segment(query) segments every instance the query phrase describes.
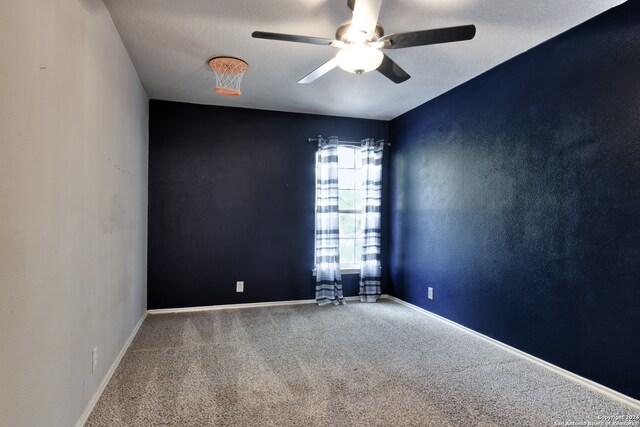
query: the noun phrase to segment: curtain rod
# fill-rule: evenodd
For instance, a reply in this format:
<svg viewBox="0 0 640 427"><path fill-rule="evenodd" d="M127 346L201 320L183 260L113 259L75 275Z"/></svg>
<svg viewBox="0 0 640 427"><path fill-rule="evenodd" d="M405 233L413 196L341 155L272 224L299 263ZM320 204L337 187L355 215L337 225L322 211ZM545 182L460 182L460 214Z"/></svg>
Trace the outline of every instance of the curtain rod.
<svg viewBox="0 0 640 427"><path fill-rule="evenodd" d="M344 141L338 140L338 144L341 145L360 145L362 141ZM308 142L312 142L327 141L321 136L317 137L319 138L308 138ZM387 146L391 146L391 144L381 139L374 142L378 143L382 143L386 145Z"/></svg>

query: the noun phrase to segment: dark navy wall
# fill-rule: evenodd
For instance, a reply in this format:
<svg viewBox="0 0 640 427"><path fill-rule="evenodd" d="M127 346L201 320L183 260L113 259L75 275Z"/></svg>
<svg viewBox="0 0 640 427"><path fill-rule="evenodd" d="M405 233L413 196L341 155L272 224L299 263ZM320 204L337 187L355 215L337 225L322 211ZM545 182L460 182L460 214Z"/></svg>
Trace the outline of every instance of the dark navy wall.
<svg viewBox="0 0 640 427"><path fill-rule="evenodd" d="M313 258L314 238L315 144L306 142L308 137L337 135L344 140L358 140L369 137L388 140L388 122L197 105L151 100L150 105L148 278L148 308L161 308L314 298ZM358 295L358 275L343 276L345 295ZM245 280L245 293L235 293L236 280ZM383 255L386 260L386 241Z"/></svg>
<svg viewBox="0 0 640 427"><path fill-rule="evenodd" d="M513 59L390 122L390 135L393 146L391 163L390 292L396 296L567 369L639 399L640 395L640 3L636 1L619 6ZM434 300L427 300L427 286L434 287Z"/></svg>

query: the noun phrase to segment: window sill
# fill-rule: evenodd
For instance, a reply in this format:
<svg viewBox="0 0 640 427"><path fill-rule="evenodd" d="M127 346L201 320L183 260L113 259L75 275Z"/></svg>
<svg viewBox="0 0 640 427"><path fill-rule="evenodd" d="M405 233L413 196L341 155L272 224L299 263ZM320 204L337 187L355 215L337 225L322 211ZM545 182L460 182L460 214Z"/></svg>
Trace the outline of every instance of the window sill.
<svg viewBox="0 0 640 427"><path fill-rule="evenodd" d="M346 265L340 267L340 271L342 275L360 274L360 266L358 265ZM316 276L316 270L315 267L312 271L313 276Z"/></svg>

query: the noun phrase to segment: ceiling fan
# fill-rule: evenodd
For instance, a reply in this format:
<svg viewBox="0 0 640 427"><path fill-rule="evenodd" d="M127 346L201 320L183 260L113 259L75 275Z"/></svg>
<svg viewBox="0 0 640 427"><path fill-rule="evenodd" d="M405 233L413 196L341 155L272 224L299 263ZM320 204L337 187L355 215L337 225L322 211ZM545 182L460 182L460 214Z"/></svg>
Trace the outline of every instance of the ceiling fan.
<svg viewBox="0 0 640 427"><path fill-rule="evenodd" d="M333 46L340 49L335 57L314 70L297 82L302 84L310 83L336 67L357 74L361 74L375 69L395 83L399 84L409 79L410 75L379 49L395 49L459 41L472 39L477 31L474 25L467 25L384 35L383 27L377 22L382 0L347 0L347 5L353 12L353 18L339 26L336 32L335 40L324 38L256 31L251 34L254 38Z"/></svg>

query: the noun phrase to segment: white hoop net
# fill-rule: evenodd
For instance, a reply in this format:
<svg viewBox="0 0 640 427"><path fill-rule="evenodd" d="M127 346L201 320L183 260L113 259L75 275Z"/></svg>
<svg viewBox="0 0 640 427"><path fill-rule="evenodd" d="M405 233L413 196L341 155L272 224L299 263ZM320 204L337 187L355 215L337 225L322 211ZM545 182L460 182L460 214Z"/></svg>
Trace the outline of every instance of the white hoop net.
<svg viewBox="0 0 640 427"><path fill-rule="evenodd" d="M247 63L239 59L230 57L217 57L209 60L209 65L215 73L216 77L216 84L215 91L220 94L226 96L241 96L240 86L243 74L245 73L248 68Z"/></svg>

